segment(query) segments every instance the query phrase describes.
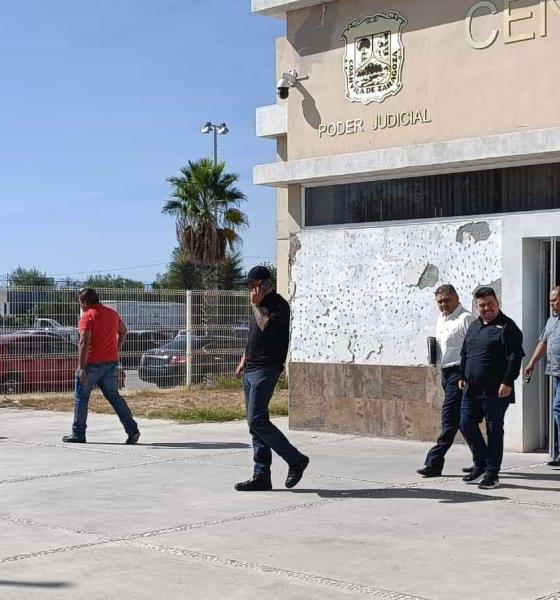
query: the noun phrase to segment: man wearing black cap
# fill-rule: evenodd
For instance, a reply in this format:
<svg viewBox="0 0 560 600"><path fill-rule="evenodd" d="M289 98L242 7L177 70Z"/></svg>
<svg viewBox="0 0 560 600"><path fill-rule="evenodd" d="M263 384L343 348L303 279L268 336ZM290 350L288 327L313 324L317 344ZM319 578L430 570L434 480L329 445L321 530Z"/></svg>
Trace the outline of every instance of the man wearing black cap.
<svg viewBox="0 0 560 600"><path fill-rule="evenodd" d="M290 308L285 299L274 290L270 272L266 267L256 266L248 272L248 284L251 290L251 305L253 314L250 325L247 346L235 373L237 378L243 378L248 425L252 436L254 455L254 473L252 479L235 484L236 491L267 491L272 489L271 474L272 449L290 465L284 486L291 489L300 481L309 462L309 458L299 452L270 420L268 407L278 380L283 370L288 350L289 340Z"/></svg>

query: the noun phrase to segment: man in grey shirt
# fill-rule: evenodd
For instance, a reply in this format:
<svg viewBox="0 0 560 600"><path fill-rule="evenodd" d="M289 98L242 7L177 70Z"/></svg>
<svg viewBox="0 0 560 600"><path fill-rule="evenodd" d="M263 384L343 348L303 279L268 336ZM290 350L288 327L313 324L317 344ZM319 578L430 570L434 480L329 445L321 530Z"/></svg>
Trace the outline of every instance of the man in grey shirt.
<svg viewBox="0 0 560 600"><path fill-rule="evenodd" d="M560 466L560 456L558 440L558 433L560 430L560 285L551 290L550 297L550 305L552 313L539 339L538 343L530 360L525 369L525 373L526 377L531 378L536 363L546 354L547 358L547 363L545 373L553 378L554 395L553 406L553 414L555 423L556 435L553 460L547 463L550 466Z"/></svg>

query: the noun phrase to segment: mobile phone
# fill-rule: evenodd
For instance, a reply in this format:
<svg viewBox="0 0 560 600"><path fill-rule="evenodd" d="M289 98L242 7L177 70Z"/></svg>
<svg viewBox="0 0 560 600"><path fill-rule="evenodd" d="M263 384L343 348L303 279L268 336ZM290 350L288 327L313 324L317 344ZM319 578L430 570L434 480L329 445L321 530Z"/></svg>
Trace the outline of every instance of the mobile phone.
<svg viewBox="0 0 560 600"><path fill-rule="evenodd" d="M526 376L524 380L524 384L529 384L531 380L531 375L527 375L529 376Z"/></svg>

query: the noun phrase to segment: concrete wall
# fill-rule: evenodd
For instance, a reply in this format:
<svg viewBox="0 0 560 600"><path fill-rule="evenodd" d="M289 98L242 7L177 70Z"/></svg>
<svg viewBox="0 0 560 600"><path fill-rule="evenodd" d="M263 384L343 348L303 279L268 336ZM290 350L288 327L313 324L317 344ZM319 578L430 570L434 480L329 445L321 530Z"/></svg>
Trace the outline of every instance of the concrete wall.
<svg viewBox="0 0 560 600"><path fill-rule="evenodd" d="M304 363L290 363L290 428L308 429L346 433L355 433L388 437L398 437L432 441L437 435L441 418L441 406L443 398L438 370L430 367L397 367L348 364Z"/></svg>
<svg viewBox="0 0 560 600"><path fill-rule="evenodd" d="M476 221L457 221L357 228L307 229L292 235L290 293L293 314L291 356L292 361L320 363L351 363L377 365L426 365L426 337L433 334L437 308L434 301L434 289L440 283L454 283L469 309L473 291L480 285L499 285L502 274L501 223L499 219Z"/></svg>
<svg viewBox="0 0 560 600"><path fill-rule="evenodd" d="M504 0L494 0L500 13L493 15L482 9L472 20L472 37L477 40L486 40L495 29L498 33L495 42L487 49L474 49L467 42L465 17L475 0L425 0L419 3L408 0L343 0L288 13L288 37L277 44L278 71L296 69L302 76L308 76L288 98L288 132L298 132L288 136L288 160L439 141L558 126L560 118L556 100L560 94L560 80L553 76L560 51L560 4L554 1L518 0L504 10ZM403 29L404 57L401 91L379 103L365 105L347 100L343 64L345 43L340 34L352 19L398 10L409 22ZM430 122L375 131L370 128L377 116L426 109ZM365 131L334 136L320 135L321 125L356 119L363 121Z"/></svg>

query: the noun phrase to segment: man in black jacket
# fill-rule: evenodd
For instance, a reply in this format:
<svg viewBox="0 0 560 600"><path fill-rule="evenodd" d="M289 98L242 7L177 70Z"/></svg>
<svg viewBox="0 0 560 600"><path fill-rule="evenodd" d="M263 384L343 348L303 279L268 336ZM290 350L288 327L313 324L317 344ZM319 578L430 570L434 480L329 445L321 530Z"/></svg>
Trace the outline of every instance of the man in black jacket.
<svg viewBox="0 0 560 600"><path fill-rule="evenodd" d="M272 449L289 464L285 487L292 488L300 481L310 459L297 450L270 420L268 407L278 380L284 368L289 346L290 306L281 295L277 294L272 283L270 271L265 266L258 266L251 269L248 274L248 284L251 290L251 306L253 314L250 324L248 340L245 352L236 370L236 377L243 379L247 413L247 419L253 443L254 457L254 469L252 479L235 484L236 491L267 491L272 489L271 475Z"/></svg>
<svg viewBox="0 0 560 600"><path fill-rule="evenodd" d="M489 287L482 287L474 295L479 318L472 323L467 331L461 354L461 362L459 374L459 386L464 392L461 411L461 432L472 450L475 468L462 479L467 482L475 482L483 478L478 488L491 489L499 487L499 473L503 456L504 420L505 413L510 403L515 403L514 382L519 375L523 356L522 333L513 320L502 313L494 290ZM486 421L487 443L483 438L479 425L484 417Z"/></svg>

